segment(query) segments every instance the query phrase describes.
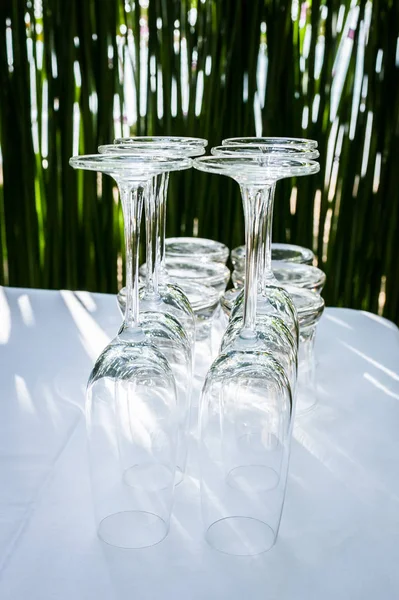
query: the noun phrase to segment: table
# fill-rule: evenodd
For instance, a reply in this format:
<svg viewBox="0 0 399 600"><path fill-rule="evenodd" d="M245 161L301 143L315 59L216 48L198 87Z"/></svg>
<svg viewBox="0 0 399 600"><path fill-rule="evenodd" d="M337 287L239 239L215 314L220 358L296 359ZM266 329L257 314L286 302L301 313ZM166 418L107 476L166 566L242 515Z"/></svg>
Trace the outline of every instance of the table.
<svg viewBox="0 0 399 600"><path fill-rule="evenodd" d="M203 542L199 505L195 427L193 431L187 478L176 490L175 508L169 536L163 543L150 549L129 551L105 547L96 537L91 503L83 412L85 383L93 361L121 324L115 297L97 294L0 288L0 596L1 600L131 599L244 600L369 600L398 600L399 592L399 333L396 325L369 313L345 309L328 308L320 322L316 347L318 362L319 403L316 411L296 421L286 501L278 543L269 553L256 557L229 557L212 550Z"/></svg>

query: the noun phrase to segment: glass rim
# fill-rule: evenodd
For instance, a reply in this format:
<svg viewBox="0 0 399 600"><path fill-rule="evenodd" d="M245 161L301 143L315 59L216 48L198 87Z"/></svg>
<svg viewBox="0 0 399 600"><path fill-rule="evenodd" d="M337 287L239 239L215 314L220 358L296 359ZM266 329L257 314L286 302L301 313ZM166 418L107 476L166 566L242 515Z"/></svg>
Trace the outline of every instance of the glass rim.
<svg viewBox="0 0 399 600"><path fill-rule="evenodd" d="M166 156L171 158L190 157L200 156L206 153L205 147L201 146L188 145L179 145L173 146L165 144L143 144L139 143L135 144L131 143L120 143L116 144L110 144L100 145L98 148L98 153L107 155L126 154L141 154L157 156Z"/></svg>
<svg viewBox="0 0 399 600"><path fill-rule="evenodd" d="M92 154L90 155L77 155L70 158L68 163L74 168L107 173L124 174L132 175L139 177L142 175L154 176L158 173L189 169L192 165L192 159L183 157L150 156L146 155L130 154ZM134 171L137 166L137 172Z"/></svg>
<svg viewBox="0 0 399 600"><path fill-rule="evenodd" d="M251 176L260 184L259 178L265 178L265 185L270 179L275 180L298 176L314 174L320 171L320 167L319 163L311 159L289 158L285 158L284 161L271 157L267 158L268 165L262 164L264 157L259 155L253 156L239 154L236 156L206 156L193 159L193 167L201 171L230 176L234 179L238 180L242 178L250 184Z"/></svg>
<svg viewBox="0 0 399 600"><path fill-rule="evenodd" d="M319 158L320 154L318 150L304 147L296 146L294 144L288 145L279 144L277 145L271 143L269 144L236 144L218 146L212 147L210 151L213 156L234 156L240 153L251 156L256 155L269 155L277 159L284 159L292 157L296 158L315 159Z"/></svg>
<svg viewBox="0 0 399 600"><path fill-rule="evenodd" d="M149 144L153 145L158 144L162 145L166 144L177 145L182 144L194 146L208 146L208 140L203 138L190 137L178 136L135 136L133 137L127 137L115 138L113 142L115 144L125 144L129 143L133 144L137 143L144 144Z"/></svg>
<svg viewBox="0 0 399 600"><path fill-rule="evenodd" d="M273 136L267 137L249 136L245 137L238 137L226 138L222 140L222 145L233 145L254 144L256 145L269 144L273 143L275 145L295 145L314 149L318 147L318 143L317 140L306 138L285 137Z"/></svg>

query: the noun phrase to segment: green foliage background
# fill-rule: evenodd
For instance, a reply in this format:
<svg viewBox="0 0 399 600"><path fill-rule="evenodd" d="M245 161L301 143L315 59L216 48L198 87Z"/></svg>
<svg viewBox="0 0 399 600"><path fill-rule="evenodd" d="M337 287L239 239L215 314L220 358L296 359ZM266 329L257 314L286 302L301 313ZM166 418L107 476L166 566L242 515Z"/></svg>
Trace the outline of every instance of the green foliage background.
<svg viewBox="0 0 399 600"><path fill-rule="evenodd" d="M322 164L320 175L278 183L273 238L312 247L329 279L325 291L326 304L363 308L399 321L398 249L399 205L399 3L395 0L310 0L301 3L291 0L30 0L0 0L0 142L2 161L0 176L0 281L8 285L116 291L121 272L122 220L111 179L72 170L67 161L73 153L92 153L117 135L188 135L208 138L211 147L226 137L261 134L317 138ZM171 176L168 212L168 235L193 234L220 240L232 247L243 242L243 219L238 186L228 179L192 171Z"/></svg>

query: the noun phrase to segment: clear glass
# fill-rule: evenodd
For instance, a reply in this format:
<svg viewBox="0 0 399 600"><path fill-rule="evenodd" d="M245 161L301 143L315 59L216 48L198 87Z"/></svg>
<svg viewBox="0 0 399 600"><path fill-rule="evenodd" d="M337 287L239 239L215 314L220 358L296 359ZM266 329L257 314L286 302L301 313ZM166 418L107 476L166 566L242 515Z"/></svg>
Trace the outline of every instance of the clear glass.
<svg viewBox="0 0 399 600"><path fill-rule="evenodd" d="M200 170L230 176L240 184L243 201L246 238L246 281L244 292L242 324L239 331L226 351L222 352L213 363L206 378L201 397L200 416L201 503L207 541L219 551L237 555L252 555L267 551L275 544L282 513L288 468L293 409L291 386L282 365L267 351L257 326L257 312L259 259L262 255L263 226L271 188L277 180L293 173L304 174L305 166L309 173L318 171L318 163L298 161L291 162L288 171L286 161L268 160L268 165L257 156L239 156L207 157L194 160L194 167Z"/></svg>
<svg viewBox="0 0 399 600"><path fill-rule="evenodd" d="M188 281L195 283L200 283L213 288L221 295L225 290L230 277L230 271L226 266L220 263L196 261L194 257L190 259L166 258L166 267L171 281L180 286L181 282ZM140 266L140 275L146 278L147 270L147 263Z"/></svg>
<svg viewBox="0 0 399 600"><path fill-rule="evenodd" d="M312 290L320 294L326 282L326 275L321 269L308 265L299 264L280 261L272 261L272 266L273 274L280 283L285 286L290 285ZM240 270L235 269L232 275L232 279L234 287L239 288L243 287L245 278L245 272Z"/></svg>
<svg viewBox="0 0 399 600"><path fill-rule="evenodd" d="M326 276L324 272L319 268L308 265L282 262L283 261L272 261L272 269L275 277L284 286L290 285L295 287L299 287L315 291L320 294L325 284Z"/></svg>
<svg viewBox="0 0 399 600"><path fill-rule="evenodd" d="M179 285L187 296L193 309L196 321L196 340L194 356L194 376L193 387L198 383L202 386L203 381L212 361L213 348L212 341L212 328L215 318L218 313L220 294L215 288L183 279L179 281ZM196 393L194 400L199 396Z"/></svg>
<svg viewBox="0 0 399 600"><path fill-rule="evenodd" d="M168 287L160 294L158 282L158 265L157 254L159 250L158 236L159 232L158 212L156 208L157 198L160 192L157 186L162 185L162 177L155 177L151 180L149 191L144 200L146 215L146 252L149 271L145 286L140 288L139 292L140 304L140 324L144 333L162 353L166 358L174 376L177 389L179 412L179 437L178 446L176 484L181 482L185 470L187 455L187 434L190 414L193 358L192 341L189 337L190 330L194 328L192 310L187 300L187 308L184 312L181 306L175 303ZM174 160L178 170L191 167L190 159L180 158ZM117 154L115 150L119 146L111 146L107 154L112 157ZM149 153L143 152L144 157Z"/></svg>
<svg viewBox="0 0 399 600"><path fill-rule="evenodd" d="M216 289L208 285L197 283L193 284L193 282L188 280L181 280L178 284L187 296L194 313L196 321L196 342L209 337L211 332L212 322L219 305L220 294Z"/></svg>
<svg viewBox="0 0 399 600"><path fill-rule="evenodd" d="M150 185L153 177L163 172L188 167L189 163L164 157L154 157L90 155L70 158L72 167L102 172L111 175L118 184L124 217L126 258L126 309L123 323L115 339L106 347L97 360L89 379L86 398L86 415L93 498L99 538L108 544L124 548L142 548L159 543L168 533L173 500L181 415L175 379L168 361L146 333L140 322L138 279L138 254L142 206L150 192Z"/></svg>
<svg viewBox="0 0 399 600"><path fill-rule="evenodd" d="M313 251L304 247L291 244L280 243L272 242L272 260L312 265L315 258ZM245 270L245 245L242 245L233 249L231 252L231 260L235 269L242 272Z"/></svg>
<svg viewBox="0 0 399 600"><path fill-rule="evenodd" d="M315 355L315 344L317 328L318 323L323 313L325 305L323 298L317 292L302 288L294 287L287 284L287 289L291 296L297 309L299 321L299 328L300 332L298 354L298 372L296 402L296 415L300 417L306 414L315 408L317 404L317 375Z"/></svg>
<svg viewBox="0 0 399 600"><path fill-rule="evenodd" d="M162 311L173 315L184 328L191 342L193 350L195 339L195 317L187 297L179 286L171 282L165 267L166 202L169 177L169 172L162 172L156 179L153 186L156 190L154 197L155 206L154 207L153 218L156 222L153 227L155 239L153 239L153 274L156 279L158 299L158 312ZM101 153L112 154L137 153L144 156L153 154L177 157L188 157L201 155L205 152L206 140L198 138L193 138L161 136L153 137L140 137L116 139L114 144L98 147ZM146 286L140 296L142 302L147 299L147 289ZM118 297L119 305L123 304L123 298ZM126 291L122 290L120 296L124 295Z"/></svg>
<svg viewBox="0 0 399 600"><path fill-rule="evenodd" d="M287 285L287 290L290 294L295 304L298 316L300 328L305 328L312 325L320 319L324 309L324 300L320 295L313 291ZM236 289L230 289L225 292L221 299L221 306L226 315L230 318L236 302L242 292Z"/></svg>
<svg viewBox="0 0 399 600"><path fill-rule="evenodd" d="M225 264L229 255L229 251L228 247L221 243L213 240L203 238L191 237L177 237L173 238L166 238L165 243L166 258L173 258L193 260L194 259L203 262L218 262Z"/></svg>

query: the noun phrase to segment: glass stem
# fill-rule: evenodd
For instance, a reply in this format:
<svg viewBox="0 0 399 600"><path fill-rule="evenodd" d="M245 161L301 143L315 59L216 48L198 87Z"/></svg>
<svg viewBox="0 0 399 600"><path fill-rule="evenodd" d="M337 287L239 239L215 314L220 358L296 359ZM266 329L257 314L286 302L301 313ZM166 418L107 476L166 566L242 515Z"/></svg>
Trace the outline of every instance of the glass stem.
<svg viewBox="0 0 399 600"><path fill-rule="evenodd" d="M273 217L274 199L276 183L274 182L269 187L265 199L264 229L264 247L263 270L263 284L275 279L272 269L272 229Z"/></svg>
<svg viewBox="0 0 399 600"><path fill-rule="evenodd" d="M259 266L258 264L262 239L262 222L264 217L265 207L270 195L270 186L266 187L257 187L241 186L241 191L243 202L245 222L246 249L244 299L244 330L251 332L255 332Z"/></svg>
<svg viewBox="0 0 399 600"><path fill-rule="evenodd" d="M146 295L155 296L158 292L158 263L159 243L158 239L159 235L159 224L158 220L159 214L156 208L159 177L154 177L149 186L149 192L146 196L145 200L146 220L146 266L147 270L146 281Z"/></svg>
<svg viewBox="0 0 399 600"><path fill-rule="evenodd" d="M125 319L122 328L137 328L139 325L139 252L140 228L143 200L148 195L148 183L143 184L128 182L120 182L119 189L123 212L126 261L126 302Z"/></svg>
<svg viewBox="0 0 399 600"><path fill-rule="evenodd" d="M160 275L163 276L167 274L166 265L165 238L166 236L166 205L169 177L169 173L165 173L158 176L159 183L158 186L158 195L159 227L160 236L159 243L160 272Z"/></svg>

